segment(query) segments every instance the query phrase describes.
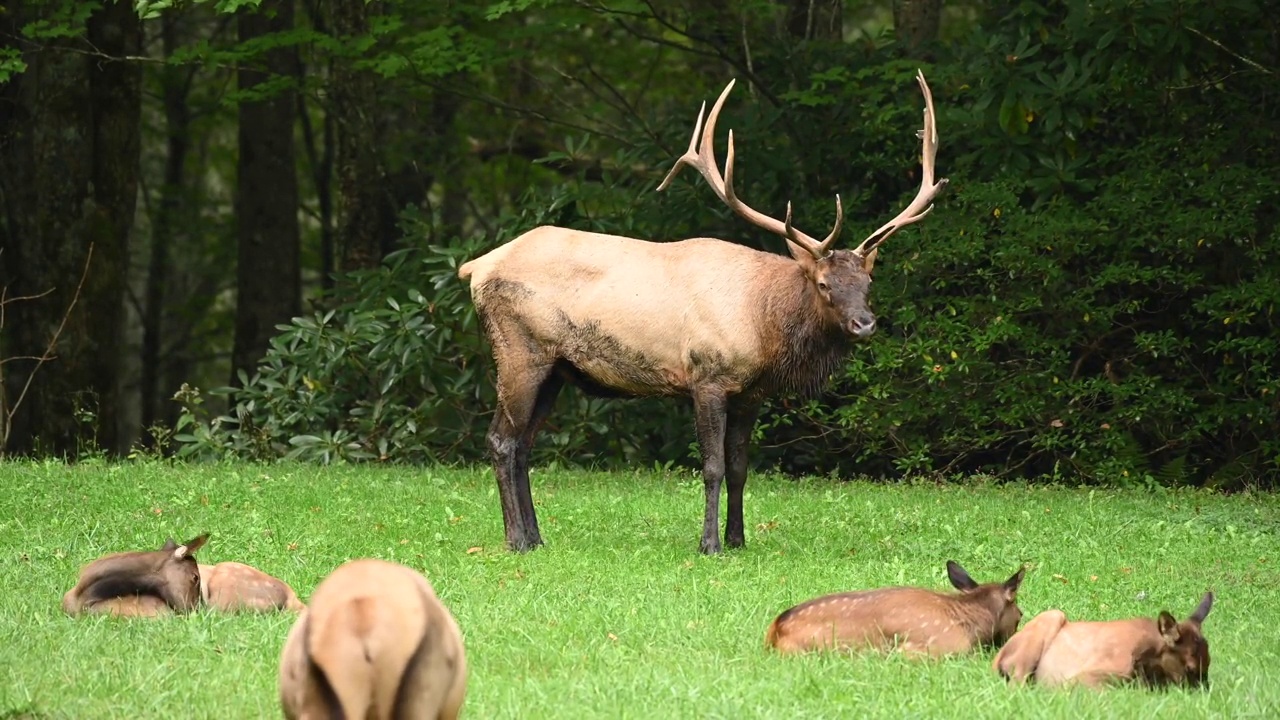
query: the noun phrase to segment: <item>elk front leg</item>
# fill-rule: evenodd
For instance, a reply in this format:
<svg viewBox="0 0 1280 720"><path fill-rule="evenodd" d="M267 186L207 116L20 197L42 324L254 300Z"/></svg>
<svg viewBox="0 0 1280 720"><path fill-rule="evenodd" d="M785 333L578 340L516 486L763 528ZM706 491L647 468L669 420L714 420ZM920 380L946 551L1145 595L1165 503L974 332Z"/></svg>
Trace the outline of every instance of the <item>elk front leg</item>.
<svg viewBox="0 0 1280 720"><path fill-rule="evenodd" d="M759 405L739 400L729 402L725 442L725 469L727 484L727 514L725 530L725 545L732 548L745 546L743 495L748 469L748 452Z"/></svg>
<svg viewBox="0 0 1280 720"><path fill-rule="evenodd" d="M704 526L699 549L703 554L717 554L722 549L719 537L719 507L721 486L725 475L725 443L727 402L725 394L718 389L696 390L694 397L696 432L703 460L703 476L706 502L704 520Z"/></svg>

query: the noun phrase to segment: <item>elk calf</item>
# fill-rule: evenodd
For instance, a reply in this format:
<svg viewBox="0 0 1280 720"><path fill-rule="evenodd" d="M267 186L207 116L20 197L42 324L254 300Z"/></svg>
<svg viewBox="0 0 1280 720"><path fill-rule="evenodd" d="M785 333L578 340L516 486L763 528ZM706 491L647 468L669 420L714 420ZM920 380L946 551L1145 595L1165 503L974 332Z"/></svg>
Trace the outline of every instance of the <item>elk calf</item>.
<svg viewBox="0 0 1280 720"><path fill-rule="evenodd" d="M1210 660L1208 644L1202 633L1202 624L1212 608L1213 594L1207 593L1193 613L1181 624L1167 611L1161 611L1156 619L1144 618L1090 622L1069 622L1063 612L1055 609L1040 613L1011 638L993 660L993 670L1017 684L1032 678L1037 683L1052 687L1077 683L1087 687L1100 688L1108 684L1136 679L1150 686L1179 685L1196 686L1207 684Z"/></svg>
<svg viewBox="0 0 1280 720"><path fill-rule="evenodd" d="M420 574L405 566L376 559L357 559L342 565L322 581L288 634L281 655L279 678L280 698L287 720L319 720L337 717L359 720L402 718L457 718L465 695L466 667L462 635L453 617L436 596L430 583Z"/></svg>
<svg viewBox="0 0 1280 720"><path fill-rule="evenodd" d="M246 611L257 611L262 612L280 610L299 612L305 607L288 584L251 566L237 562L222 562L215 565L199 564L201 578L201 597L206 605L225 612Z"/></svg>
<svg viewBox="0 0 1280 720"><path fill-rule="evenodd" d="M200 574L194 553L207 542L207 532L179 546L169 537L160 550L116 553L99 558L82 568L76 585L63 596L62 609L71 616L86 613L102 613L120 616L138 616L151 617L173 611L188 612L196 608L201 600Z"/></svg>
<svg viewBox="0 0 1280 720"><path fill-rule="evenodd" d="M939 656L969 652L979 645L1000 645L1016 632L1022 614L1015 599L1026 568L1021 568L1005 582L978 585L957 562L947 561L949 581L960 593L945 593L916 587L896 587L828 595L805 602L781 613L767 629L765 644L784 653L829 649L849 650L872 649L886 651L895 647L910 655Z"/></svg>
<svg viewBox="0 0 1280 720"><path fill-rule="evenodd" d="M703 125L703 103L689 146L657 189L668 188L683 167L696 168L719 199L746 221L785 239L790 258L709 237L660 242L551 226L537 227L459 266L458 278L469 281L473 302L495 357L497 404L487 438L497 483L507 546L523 552L542 544L530 488L529 461L534 439L565 383L605 397L669 396L692 400L696 437L702 455L705 505L700 552L719 553L720 493L727 484L726 546L744 545L743 493L748 469L747 452L760 406L767 398L788 393L809 394L823 387L855 342L873 336L877 321L869 306L870 278L880 244L898 230L927 216L948 179L933 179L938 140L932 95L921 73L916 77L925 102L921 142L921 188L905 209L850 250L835 247L843 217L838 194L834 228L822 241L793 227L789 204L782 220L749 207L733 190L734 146L731 132L722 176L712 147L717 119L734 82L723 90Z"/></svg>

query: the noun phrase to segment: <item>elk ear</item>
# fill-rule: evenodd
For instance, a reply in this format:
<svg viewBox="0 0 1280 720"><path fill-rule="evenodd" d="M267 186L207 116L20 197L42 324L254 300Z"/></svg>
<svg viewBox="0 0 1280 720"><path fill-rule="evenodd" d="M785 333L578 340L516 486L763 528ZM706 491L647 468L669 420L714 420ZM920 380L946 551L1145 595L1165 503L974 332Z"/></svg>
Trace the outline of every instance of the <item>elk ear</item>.
<svg viewBox="0 0 1280 720"><path fill-rule="evenodd" d="M206 543L208 538L208 533L205 533L172 550L172 555L174 559L181 560L192 555Z"/></svg>
<svg viewBox="0 0 1280 720"><path fill-rule="evenodd" d="M959 590L971 590L977 588L978 584L972 579L965 569L956 562L952 560L947 560L947 571L949 580L954 587Z"/></svg>
<svg viewBox="0 0 1280 720"><path fill-rule="evenodd" d="M791 256L799 263L809 277L815 277L817 266L817 261L812 254L802 246L789 239L785 239Z"/></svg>
<svg viewBox="0 0 1280 720"><path fill-rule="evenodd" d="M1207 592L1198 606L1188 619L1192 622L1198 625L1202 624L1212 608L1214 597L1212 592Z"/></svg>
<svg viewBox="0 0 1280 720"><path fill-rule="evenodd" d="M878 248L877 248L870 251L863 259L863 270L869 275L872 273L878 253Z"/></svg>
<svg viewBox="0 0 1280 720"><path fill-rule="evenodd" d="M171 551L175 550L178 546L174 539L171 537L167 537L165 543L161 546L161 551Z"/></svg>
<svg viewBox="0 0 1280 720"><path fill-rule="evenodd" d="M1167 645L1172 646L1176 644L1180 637L1180 633L1176 619L1167 611L1162 610L1157 619L1157 623L1158 629L1164 640Z"/></svg>
<svg viewBox="0 0 1280 720"><path fill-rule="evenodd" d="M1024 565L1013 575L1007 580L1003 584L1007 599L1011 601L1016 597L1017 592L1024 577L1026 566Z"/></svg>

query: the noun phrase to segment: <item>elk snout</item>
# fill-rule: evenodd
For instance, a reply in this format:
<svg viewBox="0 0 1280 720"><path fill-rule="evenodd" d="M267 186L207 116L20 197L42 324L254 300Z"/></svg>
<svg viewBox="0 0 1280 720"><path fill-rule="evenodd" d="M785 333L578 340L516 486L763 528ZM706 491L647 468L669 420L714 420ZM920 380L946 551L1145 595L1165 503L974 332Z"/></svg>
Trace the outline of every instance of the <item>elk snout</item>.
<svg viewBox="0 0 1280 720"><path fill-rule="evenodd" d="M876 319L874 315L868 312L864 312L856 315L848 324L848 332L857 338L864 339L871 337L874 333L876 329Z"/></svg>

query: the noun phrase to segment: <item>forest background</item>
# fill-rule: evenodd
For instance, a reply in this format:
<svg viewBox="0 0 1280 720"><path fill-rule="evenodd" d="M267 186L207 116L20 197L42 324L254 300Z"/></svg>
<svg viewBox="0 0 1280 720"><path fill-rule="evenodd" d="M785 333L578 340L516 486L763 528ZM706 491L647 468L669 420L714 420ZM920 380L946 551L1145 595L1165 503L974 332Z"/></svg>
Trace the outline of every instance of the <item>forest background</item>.
<svg viewBox="0 0 1280 720"><path fill-rule="evenodd" d="M187 457L431 463L484 460L494 372L457 264L542 223L662 240L711 235L782 253L781 242L739 221L692 175L660 194L653 190L687 143L698 105L738 78L720 126L735 129L739 195L770 214L793 202L797 226L825 235L837 192L846 208L845 243L854 242L902 208L919 183L920 67L938 107L939 173L951 182L928 219L899 233L881 249L873 295L881 331L853 352L821 397L771 402L757 427L756 464L798 474L952 477L970 474L1077 483L1273 488L1280 477L1280 136L1280 19L1265 2L1175 0L1027 2L776 0L156 0L21 0L0 10L0 455L166 454ZM690 407L674 400L606 401L567 392L536 446L535 462L604 466L695 464Z"/></svg>

